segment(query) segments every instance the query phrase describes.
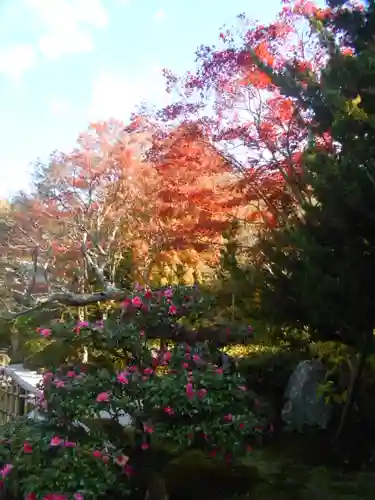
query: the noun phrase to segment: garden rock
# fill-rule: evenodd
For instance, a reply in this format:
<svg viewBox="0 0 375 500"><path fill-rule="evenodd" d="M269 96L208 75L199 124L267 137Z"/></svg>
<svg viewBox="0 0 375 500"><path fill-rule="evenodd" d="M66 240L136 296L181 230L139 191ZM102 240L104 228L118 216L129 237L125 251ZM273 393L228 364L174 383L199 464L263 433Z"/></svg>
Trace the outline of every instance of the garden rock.
<svg viewBox="0 0 375 500"><path fill-rule="evenodd" d="M316 426L322 428L326 428L331 418L332 412L332 408L324 402L323 398L319 394L319 386L324 380L326 372L325 368L322 362L315 360L306 360L300 362L292 374L287 385L284 396L286 400L285 406L282 411L282 419L288 425L299 430L305 425L310 426Z"/></svg>

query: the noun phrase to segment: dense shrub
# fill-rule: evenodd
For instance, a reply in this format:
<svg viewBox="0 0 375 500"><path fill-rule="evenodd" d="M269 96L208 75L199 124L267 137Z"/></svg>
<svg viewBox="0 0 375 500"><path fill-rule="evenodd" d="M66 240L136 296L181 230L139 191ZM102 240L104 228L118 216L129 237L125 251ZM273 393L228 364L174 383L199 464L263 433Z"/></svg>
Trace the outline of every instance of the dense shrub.
<svg viewBox="0 0 375 500"><path fill-rule="evenodd" d="M20 421L2 431L6 445L2 451L4 485L16 498L41 499L84 499L106 497L121 498L130 490L151 487L154 473L188 450L197 449L216 459L233 462L251 452L253 445L261 441L266 423L257 410L259 406L258 397L246 386L245 379L232 367L221 367L217 353L208 343L201 345L175 341L171 347L152 352L146 334L156 328L170 332L188 323L192 329L207 306L197 289L138 292L128 299L104 321L54 324L38 328L39 334L54 341L70 345L77 354L82 346L89 346L94 358L102 362L82 366L77 359L66 360L60 367L45 373L39 411L45 420L40 422Z"/></svg>

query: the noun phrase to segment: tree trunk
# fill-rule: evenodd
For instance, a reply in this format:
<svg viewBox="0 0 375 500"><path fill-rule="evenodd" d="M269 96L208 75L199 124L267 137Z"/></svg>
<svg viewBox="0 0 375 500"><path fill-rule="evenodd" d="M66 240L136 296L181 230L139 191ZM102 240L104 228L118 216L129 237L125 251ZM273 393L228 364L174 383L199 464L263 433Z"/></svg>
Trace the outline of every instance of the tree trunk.
<svg viewBox="0 0 375 500"><path fill-rule="evenodd" d="M336 444L340 437L345 426L348 415L356 396L359 386L364 367L365 367L367 356L364 349L358 354L356 365L353 371L352 371L350 383L344 408L343 409L340 420L337 430L334 442Z"/></svg>
<svg viewBox="0 0 375 500"><path fill-rule="evenodd" d="M87 263L86 259L83 259L83 276L81 276L80 285L80 294L84 294L86 290L86 285L88 282L88 272ZM84 307L82 307L78 308L78 313L79 321L88 321L87 306ZM87 365L89 358L89 354L87 346L84 346L83 349L82 358L82 362Z"/></svg>
<svg viewBox="0 0 375 500"><path fill-rule="evenodd" d="M166 485L164 478L158 473L152 473L149 483L147 492L146 493L145 500L168 500L169 496L167 492Z"/></svg>
<svg viewBox="0 0 375 500"><path fill-rule="evenodd" d="M79 321L87 321L87 308L85 307L81 307L79 308L78 309L78 315ZM85 345L83 348L82 357L82 363L87 364L88 362L89 354L88 349Z"/></svg>
<svg viewBox="0 0 375 500"><path fill-rule="evenodd" d="M17 329L17 328L12 327L11 332L11 359L17 362L18 361L19 363L21 356L22 358L21 347L21 342L20 335Z"/></svg>

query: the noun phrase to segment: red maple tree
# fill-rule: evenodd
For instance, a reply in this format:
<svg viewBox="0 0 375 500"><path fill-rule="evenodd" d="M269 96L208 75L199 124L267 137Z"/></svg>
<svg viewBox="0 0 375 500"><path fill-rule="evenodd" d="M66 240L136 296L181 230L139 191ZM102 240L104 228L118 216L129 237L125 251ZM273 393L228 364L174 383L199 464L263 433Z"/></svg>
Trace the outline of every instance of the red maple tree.
<svg viewBox="0 0 375 500"><path fill-rule="evenodd" d="M54 152L46 165L37 165L34 178L34 188L30 195L22 195L14 205L12 232L3 246L9 261L16 258L40 277L38 283L26 273L24 281L19 287L25 294L48 293L64 290L81 293L114 286L117 272L125 272L124 263L131 259L129 279L148 282L154 267L169 259L181 263L195 265L200 258L208 262L218 257L218 248L214 245L221 241L221 232L230 219L225 213L226 194L224 187L220 190L214 179L229 172L227 163L214 149L210 148L196 129L187 135L185 127L163 136L143 122L126 128L120 121L93 124L78 140L76 148L69 153Z"/></svg>
<svg viewBox="0 0 375 500"><path fill-rule="evenodd" d="M280 93L274 78L270 78L270 70L275 74L288 68L300 72L302 86L305 78L319 78L319 72L327 52L319 41L319 33L308 21L308 16L313 16L315 20L323 20L331 15L330 9L320 9L308 1L285 2L275 21L267 25L251 22L243 15L238 16L238 25L231 29L224 27L219 34L219 44L215 46L201 46L197 52L197 67L180 78L166 70L167 91L174 90L179 96L179 100L156 113L155 118L166 127L168 123L175 135L176 126L180 133L186 131L188 137L194 124L206 146L207 151L214 149L225 161L232 183L231 192L237 194L229 197L232 208L236 205L247 207L246 216L252 223L258 222L264 229L282 223L299 204L303 195L301 153L308 138L308 128L311 118L297 101Z"/></svg>
<svg viewBox="0 0 375 500"><path fill-rule="evenodd" d="M39 170L34 193L20 202L14 226L15 237L7 248L24 255L38 254L38 262L52 271L57 281L77 277L81 282L88 264L94 275L104 283L111 281L120 258L130 249L138 267L147 270L159 259L189 249L217 260L224 230L229 228L233 220L244 219L263 232L282 223L297 212L305 189L301 153L307 141L311 116L296 99L282 95L277 86L277 72L298 71L301 86L309 79L319 78L321 66L328 49L319 42L319 30L315 21L323 21L333 15L329 9L320 9L305 0L294 3L286 1L275 21L267 25L252 23L241 15L235 29L222 28L218 46L203 46L197 51L197 69L179 78L166 71L167 89L175 88L180 96L178 101L157 112L135 117L127 127L116 121L95 124L79 139L77 148L69 154L55 153L48 165ZM323 131L319 140L323 147L332 147L329 131ZM307 21L311 15L316 24Z"/></svg>

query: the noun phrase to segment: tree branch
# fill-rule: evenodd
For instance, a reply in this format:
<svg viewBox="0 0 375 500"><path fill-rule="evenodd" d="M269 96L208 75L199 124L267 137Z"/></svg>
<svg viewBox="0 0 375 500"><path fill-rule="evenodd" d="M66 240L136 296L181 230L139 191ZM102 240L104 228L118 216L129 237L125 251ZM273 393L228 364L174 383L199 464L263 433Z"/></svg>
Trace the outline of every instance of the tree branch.
<svg viewBox="0 0 375 500"><path fill-rule="evenodd" d="M209 341L213 341L218 346L224 346L230 344L241 344L251 343L252 337L248 334L236 332L228 332L228 329L223 327L203 327L197 330L190 330L179 324L172 325L161 325L145 329L145 335L147 339L157 339L168 340L176 342L185 342L192 345L198 343Z"/></svg>
<svg viewBox="0 0 375 500"><path fill-rule="evenodd" d="M233 332L228 332L228 329L223 327L203 327L197 330L190 330L178 323L174 324L165 324L152 327L144 327L146 338L153 339L161 339L192 344L208 341L213 341L218 345L224 345L236 343L247 343L251 342L251 336L245 333ZM60 306L71 307L81 307L96 303L111 301L119 302L125 299L128 295L128 291L114 290L87 294L77 294L66 291L67 292L53 294L49 297L41 300L33 307L17 311L8 310L4 315L0 316L1 319L12 320L17 318L40 310L44 308L48 308ZM131 314L125 313L122 317L122 321L127 321L131 318Z"/></svg>
<svg viewBox="0 0 375 500"><path fill-rule="evenodd" d="M10 320L22 316L38 311L44 308L52 307L57 305L71 307L81 307L100 302L111 301L121 301L125 299L129 292L118 290L109 290L100 292L83 294L78 293L74 293L67 291L55 293L47 297L39 299L35 299L35 304L34 306L17 311L8 310L1 318Z"/></svg>

